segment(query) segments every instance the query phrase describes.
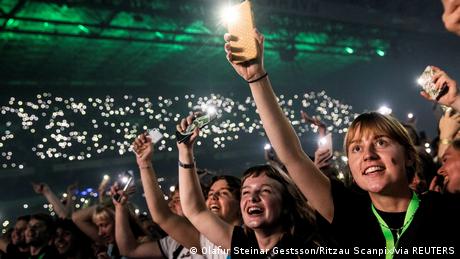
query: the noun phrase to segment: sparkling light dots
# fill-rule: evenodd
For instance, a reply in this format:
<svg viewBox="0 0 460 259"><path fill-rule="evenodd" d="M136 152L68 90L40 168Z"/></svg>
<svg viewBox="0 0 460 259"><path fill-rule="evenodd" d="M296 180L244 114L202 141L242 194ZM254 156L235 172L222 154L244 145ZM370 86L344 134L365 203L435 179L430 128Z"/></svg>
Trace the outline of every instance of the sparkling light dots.
<svg viewBox="0 0 460 259"><path fill-rule="evenodd" d="M158 96L153 98L141 97L134 97L130 95L81 98L54 96L50 93L41 93L32 100L21 100L16 97L11 97L5 106L1 106L0 148L1 168L17 168L22 169L28 164L32 165L36 159L45 160L49 159L75 161L97 158L103 155L124 156L130 151L130 145L137 135L149 129L158 128L163 135L163 139L157 145L157 150L172 153L175 149L175 125L191 111L202 112L212 106L219 118L209 127L203 128L201 138L197 141L197 145L209 146L216 149L227 149L230 142L237 142L242 135L249 134L265 135L261 122L256 113L254 101L249 97L243 100L237 100L218 94L211 94L207 96L197 96L193 94L171 97ZM344 133L356 114L352 112L352 107L330 97L323 91L318 93L314 92L291 96L280 95L278 101L301 137L305 132L317 130L314 125L306 125L300 121L300 109L318 117L328 125L328 130L340 134Z"/></svg>

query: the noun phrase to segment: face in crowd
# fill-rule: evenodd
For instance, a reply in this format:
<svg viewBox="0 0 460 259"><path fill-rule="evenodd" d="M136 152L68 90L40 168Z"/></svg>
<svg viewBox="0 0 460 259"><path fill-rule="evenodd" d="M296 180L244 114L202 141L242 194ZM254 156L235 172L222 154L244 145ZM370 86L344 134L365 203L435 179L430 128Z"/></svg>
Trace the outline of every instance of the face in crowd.
<svg viewBox="0 0 460 259"><path fill-rule="evenodd" d="M115 234L114 217L114 212L109 210L111 209L103 208L99 210L96 210L95 214L93 214L93 223L97 226L98 230L98 235L106 244L110 244L115 242Z"/></svg>
<svg viewBox="0 0 460 259"><path fill-rule="evenodd" d="M26 229L25 234L25 239L27 244L33 246L41 246L45 244L50 240L51 236L49 232L48 227L44 221L33 218L31 218Z"/></svg>
<svg viewBox="0 0 460 259"><path fill-rule="evenodd" d="M448 147L442 157L442 167L438 170L438 174L442 175L444 178L444 186L446 191L450 193L460 193L460 153L459 149L454 146L460 144L460 142L458 143L454 142L454 144Z"/></svg>
<svg viewBox="0 0 460 259"><path fill-rule="evenodd" d="M71 249L73 243L77 240L74 240L74 236L71 231L60 227L57 227L55 235L54 244L59 253L60 254L64 254L68 253Z"/></svg>
<svg viewBox="0 0 460 259"><path fill-rule="evenodd" d="M236 186L231 187L227 181L223 178L215 181L211 186L207 195L206 204L207 208L212 212L228 223L240 222L239 195L240 190L239 185L239 180L235 177Z"/></svg>
<svg viewBox="0 0 460 259"><path fill-rule="evenodd" d="M408 188L409 181L411 181L416 171L417 165L417 156L416 151L407 133L401 124L394 119L390 117L376 113L366 113L357 117L350 127L345 140L345 147L348 157L349 166L354 180L360 188L371 193L378 193L385 194L397 193Z"/></svg>
<svg viewBox="0 0 460 259"><path fill-rule="evenodd" d="M17 246L22 247L26 246L26 244L25 233L28 225L28 221L26 220L19 219L16 223L12 232L11 237L12 244Z"/></svg>
<svg viewBox="0 0 460 259"><path fill-rule="evenodd" d="M282 211L282 207L281 205L283 201L282 197L283 187L281 183L269 177L264 173L257 176L248 176L243 182L241 192L241 198L240 207L245 225L252 229L275 229L280 226L279 222Z"/></svg>

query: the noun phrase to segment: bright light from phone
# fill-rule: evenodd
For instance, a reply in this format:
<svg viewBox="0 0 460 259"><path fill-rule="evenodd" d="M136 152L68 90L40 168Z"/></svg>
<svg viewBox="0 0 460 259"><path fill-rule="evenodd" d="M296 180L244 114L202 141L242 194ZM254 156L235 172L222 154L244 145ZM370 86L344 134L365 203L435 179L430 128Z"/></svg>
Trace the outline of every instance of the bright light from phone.
<svg viewBox="0 0 460 259"><path fill-rule="evenodd" d="M412 119L414 117L413 113L408 113L407 117L410 119Z"/></svg>
<svg viewBox="0 0 460 259"><path fill-rule="evenodd" d="M208 105L206 108L206 113L210 115L213 115L217 113L217 111L215 107L211 105Z"/></svg>
<svg viewBox="0 0 460 259"><path fill-rule="evenodd" d="M270 150L271 149L271 145L267 143L267 144L264 145L264 150Z"/></svg>
<svg viewBox="0 0 460 259"><path fill-rule="evenodd" d="M169 190L171 191L169 192L174 192L175 190L175 186L170 186Z"/></svg>
<svg viewBox="0 0 460 259"><path fill-rule="evenodd" d="M378 112L384 115L388 115L392 113L392 109L384 105L382 106L378 109Z"/></svg>
<svg viewBox="0 0 460 259"><path fill-rule="evenodd" d="M221 9L221 18L224 24L227 24L235 22L238 18L238 13L236 8L234 7L228 6Z"/></svg>
<svg viewBox="0 0 460 259"><path fill-rule="evenodd" d="M128 182L129 178L127 176L123 176L121 179L122 183L125 184Z"/></svg>
<svg viewBox="0 0 460 259"><path fill-rule="evenodd" d="M327 141L326 137L323 137L319 139L318 142L320 146L324 146L327 142Z"/></svg>
<svg viewBox="0 0 460 259"><path fill-rule="evenodd" d="M418 85L423 86L424 85L426 80L422 77L419 77L416 81Z"/></svg>
<svg viewBox="0 0 460 259"><path fill-rule="evenodd" d="M103 176L103 180L109 180L110 178L110 176L106 174L106 175Z"/></svg>

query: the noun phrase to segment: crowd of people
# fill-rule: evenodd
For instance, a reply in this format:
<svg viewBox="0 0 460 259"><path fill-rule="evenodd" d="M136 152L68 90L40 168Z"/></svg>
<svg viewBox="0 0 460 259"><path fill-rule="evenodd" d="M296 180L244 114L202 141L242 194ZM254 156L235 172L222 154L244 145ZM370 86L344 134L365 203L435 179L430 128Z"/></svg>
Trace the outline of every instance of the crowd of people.
<svg viewBox="0 0 460 259"><path fill-rule="evenodd" d="M61 201L46 183L33 183L35 192L44 196L53 207L58 217L40 213L18 217L13 228L0 238L0 258L34 258L39 259L62 258L264 258L299 258L340 254L356 257L406 258L423 257L435 258L444 257L458 258L460 253L460 202L460 95L455 81L439 68L433 66L435 73L433 80L437 89L446 88L445 94L435 99L422 92L426 98L448 108L439 123L439 136L433 157L426 152L413 125L402 123L390 115L371 112L361 114L350 125L345 136L344 149L348 163L349 181L339 180L331 161L334 150L318 148L312 160L302 149L299 139L290 122L279 106L263 61L264 35L254 31L259 53L257 60L241 63L233 62L239 51L231 47L232 35L225 34L227 58L237 73L248 83L265 131L276 154L267 156L267 164L250 166L240 177L225 175L215 176L209 185L203 185L197 172L194 150L201 129L195 128L187 142L177 143L179 184L169 200L165 200L154 169L154 144L146 133L138 136L132 145L134 151L150 216L136 215L129 200L131 191L116 184L110 187L110 195L101 195L98 204L75 211L71 198L76 185L69 186L66 200ZM445 11L442 18L448 31L460 35L460 0L443 0ZM326 136L326 125L302 112L303 121L317 125L321 136ZM180 132L186 131L196 118L195 114L182 119L176 128Z"/></svg>

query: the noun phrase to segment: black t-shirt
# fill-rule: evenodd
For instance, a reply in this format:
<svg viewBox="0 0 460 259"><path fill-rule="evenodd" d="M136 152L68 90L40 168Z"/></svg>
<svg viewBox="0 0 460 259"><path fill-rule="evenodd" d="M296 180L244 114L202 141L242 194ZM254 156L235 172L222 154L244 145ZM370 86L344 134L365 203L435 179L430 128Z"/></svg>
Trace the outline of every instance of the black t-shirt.
<svg viewBox="0 0 460 259"><path fill-rule="evenodd" d="M64 257L60 255L59 254L57 250L54 246L47 246L43 248L42 248L39 254L37 255L28 257L28 258L33 259L64 259Z"/></svg>
<svg viewBox="0 0 460 259"><path fill-rule="evenodd" d="M444 257L459 258L460 252L459 240L460 236L460 200L456 197L444 196L438 193L430 192L419 195L420 201L419 207L411 223L399 240L394 258L414 258L424 257L435 258ZM331 236L339 248L348 249L352 257L375 257L384 258L385 254L379 255L379 251L385 253L386 242L378 221L372 211L370 196L364 192L360 193L347 189L341 182L332 180L331 185L334 207L334 217L331 225L319 215L317 217L320 229ZM385 219L390 227L398 228L403 220L402 213L389 213L379 212L380 216Z"/></svg>
<svg viewBox="0 0 460 259"><path fill-rule="evenodd" d="M20 252L18 247L17 246L10 243L10 244L7 245L7 249L6 254L4 258L9 259L26 259L29 257L29 253L27 252Z"/></svg>
<svg viewBox="0 0 460 259"><path fill-rule="evenodd" d="M286 233L277 244L272 249L262 250L259 247L254 231L250 230L246 231L241 227L235 226L233 231L230 255L232 259L244 258L267 259L284 258L288 259L293 258L299 258L310 257L304 253L305 249L313 249L317 247L316 243L310 238L314 237L310 233L306 233L305 237L294 237Z"/></svg>

